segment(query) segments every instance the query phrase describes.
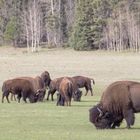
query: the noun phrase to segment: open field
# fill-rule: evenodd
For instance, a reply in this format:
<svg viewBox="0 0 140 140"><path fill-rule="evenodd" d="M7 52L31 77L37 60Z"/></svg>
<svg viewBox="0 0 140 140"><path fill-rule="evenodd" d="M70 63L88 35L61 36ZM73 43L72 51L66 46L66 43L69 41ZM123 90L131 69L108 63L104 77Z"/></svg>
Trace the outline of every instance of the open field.
<svg viewBox="0 0 140 140"><path fill-rule="evenodd" d="M113 130L96 130L94 126L89 122L88 109L99 102L102 92L106 86L113 82L117 80L131 80L140 81L140 53L119 53L107 52L107 53L99 51L93 52L75 52L74 50L64 49L66 50L56 49L46 50L39 53L27 54L24 49L0 48L0 88L4 80L20 76L34 76L39 75L45 70L49 71L52 79L63 76L68 76L83 75L94 78L96 84L93 88L95 93L93 97L90 96L90 92L88 96L82 96L82 102L73 102L71 107L56 107L56 101L46 101L42 103L26 104L23 102L19 104L13 101L9 105L5 99L5 103L0 103L0 140L67 140L93 140L91 139L100 140L134 140L139 139L140 135L140 113L136 115L136 121L134 126L129 130L125 128L125 122L122 123L121 128ZM83 94L85 91L83 88ZM1 93L0 98L1 100Z"/></svg>

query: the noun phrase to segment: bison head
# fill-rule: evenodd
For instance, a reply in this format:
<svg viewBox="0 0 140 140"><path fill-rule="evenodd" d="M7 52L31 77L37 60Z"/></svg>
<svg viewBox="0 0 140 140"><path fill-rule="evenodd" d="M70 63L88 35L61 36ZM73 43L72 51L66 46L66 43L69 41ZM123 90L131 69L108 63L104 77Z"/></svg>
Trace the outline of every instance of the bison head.
<svg viewBox="0 0 140 140"><path fill-rule="evenodd" d="M29 99L30 103L34 103L37 102L38 98L39 97L35 94L30 94Z"/></svg>
<svg viewBox="0 0 140 140"><path fill-rule="evenodd" d="M37 101L43 101L44 98L46 93L46 89L42 88L44 89L39 89L36 91L36 95Z"/></svg>
<svg viewBox="0 0 140 140"><path fill-rule="evenodd" d="M74 91L73 97L74 101L80 101L81 99L82 93L83 92L78 89L75 93Z"/></svg>
<svg viewBox="0 0 140 140"><path fill-rule="evenodd" d="M99 106L101 105L97 105L95 106L89 110L89 118L90 122L94 124L97 129L104 129L107 128L105 129L111 128L113 121L113 115L110 113L106 111L102 111L104 110Z"/></svg>
<svg viewBox="0 0 140 140"><path fill-rule="evenodd" d="M41 74L41 78L43 79L44 84L46 87L49 86L49 85L51 81L50 75L49 72L45 71Z"/></svg>

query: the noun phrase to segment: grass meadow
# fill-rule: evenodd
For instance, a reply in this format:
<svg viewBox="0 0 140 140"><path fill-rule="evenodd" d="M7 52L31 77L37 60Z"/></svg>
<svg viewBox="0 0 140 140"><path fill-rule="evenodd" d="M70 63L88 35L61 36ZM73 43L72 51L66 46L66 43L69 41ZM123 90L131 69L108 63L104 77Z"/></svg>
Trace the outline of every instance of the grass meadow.
<svg viewBox="0 0 140 140"><path fill-rule="evenodd" d="M111 83L118 80L131 80L140 81L140 53L131 53L127 52L120 53L97 51L91 51L87 52L85 51L79 52L69 49L45 49L38 53L28 53L23 49L15 49L6 47L8 48L0 48L0 88L2 85L3 81L12 78L20 76L36 76L41 74L45 70L49 71L52 79L63 76L69 76L82 75L94 78L96 83L93 87L94 92L94 96L90 96L90 92L87 96L82 96L82 102L72 102L72 107L56 107L56 95L54 102L50 101L45 101L42 103L37 103L33 104L21 102L20 104L14 101L12 101L9 105L6 100L3 104L0 101L0 140L138 140L140 137L140 113L136 115L136 120L134 126L129 130L125 128L126 125L125 120L122 124L121 127L113 130L97 130L89 121L89 116L88 111L93 105L97 104L101 96L104 89ZM86 90L82 89L84 95L85 91ZM0 89L0 94L2 92ZM1 94L0 95L1 100Z"/></svg>

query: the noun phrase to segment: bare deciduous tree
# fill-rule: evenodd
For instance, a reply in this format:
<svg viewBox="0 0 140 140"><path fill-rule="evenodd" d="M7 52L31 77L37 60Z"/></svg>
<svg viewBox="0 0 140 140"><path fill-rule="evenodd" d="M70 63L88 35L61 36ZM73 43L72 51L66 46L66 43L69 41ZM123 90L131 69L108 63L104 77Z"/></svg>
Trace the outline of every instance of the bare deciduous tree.
<svg viewBox="0 0 140 140"><path fill-rule="evenodd" d="M139 40L140 32L140 17L139 19L140 12L138 11L130 11L129 6L128 4L125 4L125 6L123 5L122 4L123 8L121 6L116 9L113 13L105 29L104 30L104 42L106 45L107 50L121 51L124 50L128 49L132 50L136 52L138 52L140 48L140 38Z"/></svg>
<svg viewBox="0 0 140 140"><path fill-rule="evenodd" d="M41 9L39 3L39 1L37 0L33 0L33 2L30 2L27 8L28 9L24 9L23 16L24 26L23 35L25 36L27 43L27 49L29 52L31 47L31 51L34 52L39 51L39 47L41 35L42 28L41 27L41 22L42 18Z"/></svg>

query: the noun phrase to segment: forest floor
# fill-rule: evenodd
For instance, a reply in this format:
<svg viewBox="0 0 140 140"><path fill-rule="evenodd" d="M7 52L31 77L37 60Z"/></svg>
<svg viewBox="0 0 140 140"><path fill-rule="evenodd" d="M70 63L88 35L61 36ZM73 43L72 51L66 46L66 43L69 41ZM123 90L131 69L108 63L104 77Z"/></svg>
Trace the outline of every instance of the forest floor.
<svg viewBox="0 0 140 140"><path fill-rule="evenodd" d="M129 80L140 81L140 53L119 53L99 51L82 51L78 52L71 49L44 49L37 53L27 53L25 49L18 49L6 47L6 48L1 47L0 50L0 88L2 85L3 81L9 79L21 76L32 76L34 77L41 74L43 71L47 70L50 74L52 79L63 76L70 76L81 75L90 77L95 79L95 84L93 88L95 95L91 97L89 92L87 96L82 96L82 102L72 102L72 107L56 107L56 95L54 102L50 101L45 101L42 103L37 103L33 104L21 102L20 104L14 101L12 101L9 105L5 99L4 104L0 103L0 139L3 140L59 140L92 140L90 139L100 140L104 139L105 140L130 140L139 139L140 135L139 131L140 127L140 114L136 114L136 120L134 125L131 130L125 129L126 124L125 121L122 123L121 127L114 130L97 130L89 121L89 109L94 105L98 103L102 94L103 90L111 83L118 80ZM85 89L82 89L83 93L85 93Z"/></svg>

